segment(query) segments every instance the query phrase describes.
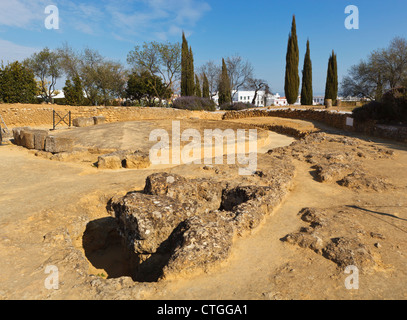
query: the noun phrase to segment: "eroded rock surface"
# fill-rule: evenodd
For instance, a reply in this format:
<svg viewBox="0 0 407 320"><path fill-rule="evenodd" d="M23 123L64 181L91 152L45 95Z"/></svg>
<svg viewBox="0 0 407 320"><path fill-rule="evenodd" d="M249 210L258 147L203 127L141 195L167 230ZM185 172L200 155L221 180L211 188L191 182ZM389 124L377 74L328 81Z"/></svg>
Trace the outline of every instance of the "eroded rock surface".
<svg viewBox="0 0 407 320"><path fill-rule="evenodd" d="M362 161L367 159L374 160L394 157L393 151L356 138L331 135L320 132L308 135L304 138L293 143L287 147L270 150L269 154L279 157L290 156L297 160L309 163L315 171L314 179L322 183L337 183L342 186L356 190L367 189L379 192L394 187L391 183L382 178L369 175L365 171Z"/></svg>
<svg viewBox="0 0 407 320"><path fill-rule="evenodd" d="M119 150L108 154L102 155L98 157L97 167L100 169L108 169L115 170L123 168L130 169L144 169L150 167L151 162L147 153L142 152L138 150L134 151L130 150Z"/></svg>
<svg viewBox="0 0 407 320"><path fill-rule="evenodd" d="M158 258L162 268L160 278L166 279L186 274L200 272L225 261L229 257L235 237L258 227L266 215L270 213L282 200L287 193L294 174L294 167L288 159L281 160L270 157L269 161L275 163L270 169L260 175L252 175L259 184L253 185L235 184L227 181L203 178L195 179L188 179L178 175L167 173L157 173L148 177L143 192L134 192L122 197L112 199L110 206L111 214L115 216L119 225L120 232L127 247L137 254L142 255L149 254L149 261L153 260L155 254L166 257L164 261ZM139 266L132 266L137 270Z"/></svg>
<svg viewBox="0 0 407 320"><path fill-rule="evenodd" d="M297 232L291 233L285 236L282 240L288 243L300 246L302 248L307 248L312 250L337 264L339 268L343 269L352 265L356 266L364 271L369 271L380 262L380 257L371 253L372 246L369 240L374 237L368 237L368 232L365 231L362 226L354 223L346 210L337 210L331 209L327 210L323 210L315 208L304 208L300 212L301 219L310 225L307 227L303 227ZM370 234L376 234L371 232Z"/></svg>

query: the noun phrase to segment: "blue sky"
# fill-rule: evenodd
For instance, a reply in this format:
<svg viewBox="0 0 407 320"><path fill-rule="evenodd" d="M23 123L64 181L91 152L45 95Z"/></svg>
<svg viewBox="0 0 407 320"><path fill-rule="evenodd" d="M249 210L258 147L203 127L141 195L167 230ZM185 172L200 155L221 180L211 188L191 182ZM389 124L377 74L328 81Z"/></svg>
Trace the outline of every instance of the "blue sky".
<svg viewBox="0 0 407 320"><path fill-rule="evenodd" d="M4 62L23 59L46 46L52 49L61 46L65 41L78 50L87 46L98 50L106 57L126 63L127 54L135 45L154 40L176 42L181 40L181 31L185 31L194 53L195 65L199 66L209 60L220 61L224 57L238 54L252 63L257 77L267 79L273 92L283 94L284 82L285 58L288 36L291 26L292 15L296 14L298 40L300 49L300 72L302 68L307 38L310 40L313 69L314 95L324 94L327 63L332 49L337 53L339 80L345 75L350 66L357 63L375 49L386 47L394 36L407 37L407 2L403 0L389 0L385 2L377 0L255 0L248 1L234 0L95 0L86 1L66 0L0 0L0 57ZM346 18L345 7L349 5L356 5L359 10L359 21L360 25L358 30L346 30L344 23ZM48 15L43 12L48 5L56 5L59 10L59 30L47 30L43 22Z"/></svg>

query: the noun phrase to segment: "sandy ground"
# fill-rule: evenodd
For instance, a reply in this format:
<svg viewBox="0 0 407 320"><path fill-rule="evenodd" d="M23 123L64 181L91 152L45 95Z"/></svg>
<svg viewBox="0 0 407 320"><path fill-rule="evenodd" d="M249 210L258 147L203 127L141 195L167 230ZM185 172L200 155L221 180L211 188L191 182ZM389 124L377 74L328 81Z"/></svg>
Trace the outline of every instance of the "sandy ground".
<svg viewBox="0 0 407 320"><path fill-rule="evenodd" d="M375 140L374 144L386 147L397 152L394 159L365 160L364 164L370 172L384 176L399 188L382 192L366 191L356 192L333 183L323 184L313 178L310 164L295 160L297 171L292 191L278 209L251 235L236 241L231 259L224 265L208 273L196 277L157 284L141 298L148 299L376 299L407 299L406 250L407 216L407 202L405 198L407 183L407 146L380 140ZM158 169L100 171L86 163L75 163L51 161L35 157L31 151L10 144L0 146L0 299L99 299L102 293L83 286L80 281L89 274L99 275L101 279L114 276L114 271L125 277L126 270L119 271L122 257L112 247L98 253L100 257L88 257L94 264L83 258L82 238L89 221L107 218L106 203L112 196L143 188L146 177ZM280 240L287 234L298 230L304 223L297 214L304 207L332 208L343 209L347 206L356 206L365 210L351 209L355 220L368 226L367 232L378 230L387 237L376 250L383 260L382 268L373 273L361 274L359 290L346 290L344 283L346 276L333 262L310 250L291 245ZM44 289L45 267L51 264L60 266L60 289L55 291ZM211 172L203 172L200 165L184 165L163 169L189 177L210 176ZM262 151L290 144L294 139L273 133ZM55 231L61 229L68 230L69 236L52 236ZM115 266L110 268L106 265L107 258ZM87 270L83 270L82 261L87 265Z"/></svg>

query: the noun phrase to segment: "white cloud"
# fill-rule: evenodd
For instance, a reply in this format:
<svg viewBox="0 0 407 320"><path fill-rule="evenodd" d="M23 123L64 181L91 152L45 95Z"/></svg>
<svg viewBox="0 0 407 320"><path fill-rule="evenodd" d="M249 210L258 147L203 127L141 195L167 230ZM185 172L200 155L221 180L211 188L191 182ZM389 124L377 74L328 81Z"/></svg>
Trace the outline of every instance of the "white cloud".
<svg viewBox="0 0 407 320"><path fill-rule="evenodd" d="M50 1L42 0L33 1L27 0L0 0L0 25L4 26L17 27L27 29L31 28L39 22L44 20L46 16L44 12L47 5L51 4Z"/></svg>
<svg viewBox="0 0 407 320"><path fill-rule="evenodd" d="M192 29L196 24L211 8L204 0L102 0L97 3L80 2L76 0L0 0L0 26L15 27L26 29L44 29L44 21L47 15L43 12L48 5L53 4L58 7L60 18L60 31L64 33L74 30L91 35L117 34L124 38L130 37L157 38L164 40L179 33L184 30Z"/></svg>
<svg viewBox="0 0 407 320"><path fill-rule="evenodd" d="M1 59L3 60L4 64L18 60L18 61L22 61L30 56L34 53L40 51L40 49L36 48L22 46L9 41L0 39L0 45Z"/></svg>
<svg viewBox="0 0 407 320"><path fill-rule="evenodd" d="M139 0L140 6L133 5L131 10L129 10L128 1L122 1L122 6L115 1L105 8L111 15L113 24L120 29L121 33L132 35L148 35L157 37L161 40L166 40L169 36L179 35L183 29L194 27L199 20L209 11L211 10L210 6L206 2L198 0Z"/></svg>

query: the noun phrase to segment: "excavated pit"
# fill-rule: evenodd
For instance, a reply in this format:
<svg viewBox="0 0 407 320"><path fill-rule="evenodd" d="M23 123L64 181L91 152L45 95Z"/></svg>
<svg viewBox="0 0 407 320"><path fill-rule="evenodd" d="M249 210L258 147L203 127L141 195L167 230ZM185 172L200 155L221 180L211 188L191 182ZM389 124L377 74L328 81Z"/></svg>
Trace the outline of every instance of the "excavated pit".
<svg viewBox="0 0 407 320"><path fill-rule="evenodd" d="M163 269L167 264L175 249L170 246L175 233L179 231L185 221L185 219L177 225L171 235L160 244L155 253L150 254L144 253L135 254L134 248L129 247L121 234L119 225L117 219L110 217L106 217L89 222L83 235L82 242L83 248L87 259L94 269L103 271L96 272L98 275L109 279L125 277L130 277L136 282L156 282L163 276ZM223 189L219 195L221 202L217 204L217 208L210 208L215 210L226 211L231 210L235 207L251 199L243 189L232 189L234 190ZM112 205L110 200L107 207Z"/></svg>

